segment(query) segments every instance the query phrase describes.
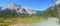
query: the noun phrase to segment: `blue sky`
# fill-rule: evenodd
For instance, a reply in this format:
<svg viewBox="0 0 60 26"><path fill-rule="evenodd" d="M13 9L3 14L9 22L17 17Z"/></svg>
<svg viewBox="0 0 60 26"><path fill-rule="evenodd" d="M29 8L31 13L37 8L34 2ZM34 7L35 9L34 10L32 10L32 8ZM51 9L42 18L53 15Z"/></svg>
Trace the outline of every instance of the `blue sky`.
<svg viewBox="0 0 60 26"><path fill-rule="evenodd" d="M51 0L0 0L0 6L7 7L8 4L11 3L15 3L22 6L26 6L32 9L32 10L36 10L41 11L47 9L49 7L53 6L53 2L52 4Z"/></svg>

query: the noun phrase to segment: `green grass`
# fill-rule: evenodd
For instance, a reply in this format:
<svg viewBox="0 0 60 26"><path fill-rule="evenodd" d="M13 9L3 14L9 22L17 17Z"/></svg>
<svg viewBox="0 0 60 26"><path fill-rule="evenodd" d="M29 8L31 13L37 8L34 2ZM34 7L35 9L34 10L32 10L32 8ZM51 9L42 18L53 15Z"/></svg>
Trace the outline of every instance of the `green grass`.
<svg viewBox="0 0 60 26"><path fill-rule="evenodd" d="M9 22L2 24L0 24L0 26L7 26L13 24L19 23L20 24L30 24L40 22L44 21L48 18L38 18L31 17L27 18L10 18L12 19L9 18L5 20L19 20L15 22L16 21ZM4 19L2 18L0 18L0 21Z"/></svg>
<svg viewBox="0 0 60 26"><path fill-rule="evenodd" d="M30 24L34 23L41 22L47 19L45 18L27 18L22 22L19 23L24 24Z"/></svg>
<svg viewBox="0 0 60 26"><path fill-rule="evenodd" d="M5 24L4 24L0 24L0 26L9 26Z"/></svg>

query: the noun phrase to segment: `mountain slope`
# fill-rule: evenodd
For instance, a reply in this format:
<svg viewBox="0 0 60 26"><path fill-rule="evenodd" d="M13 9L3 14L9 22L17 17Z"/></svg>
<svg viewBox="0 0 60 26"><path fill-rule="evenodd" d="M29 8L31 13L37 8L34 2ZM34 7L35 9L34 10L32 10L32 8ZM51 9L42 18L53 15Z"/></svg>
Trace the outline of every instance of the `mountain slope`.
<svg viewBox="0 0 60 26"><path fill-rule="evenodd" d="M55 6L51 6L53 7L50 7L45 10L44 10L43 14L45 15L43 16L50 17L57 17L57 8Z"/></svg>

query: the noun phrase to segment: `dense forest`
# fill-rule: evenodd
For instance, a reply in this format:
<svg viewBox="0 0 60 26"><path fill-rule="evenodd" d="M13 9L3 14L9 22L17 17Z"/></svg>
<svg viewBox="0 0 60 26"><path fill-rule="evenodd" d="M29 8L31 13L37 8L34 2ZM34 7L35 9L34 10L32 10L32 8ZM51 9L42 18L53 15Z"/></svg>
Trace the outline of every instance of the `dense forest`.
<svg viewBox="0 0 60 26"><path fill-rule="evenodd" d="M53 7L50 7L43 11L39 11L37 12L38 16L43 17L57 17L57 8L55 6L51 6Z"/></svg>

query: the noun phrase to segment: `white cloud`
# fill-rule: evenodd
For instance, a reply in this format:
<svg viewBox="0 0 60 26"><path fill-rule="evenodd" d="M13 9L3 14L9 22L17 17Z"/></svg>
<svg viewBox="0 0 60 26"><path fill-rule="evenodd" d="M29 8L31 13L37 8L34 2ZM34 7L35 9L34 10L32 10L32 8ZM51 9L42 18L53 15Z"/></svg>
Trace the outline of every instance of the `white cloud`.
<svg viewBox="0 0 60 26"><path fill-rule="evenodd" d="M60 0L59 0L55 2L56 5L60 4Z"/></svg>

